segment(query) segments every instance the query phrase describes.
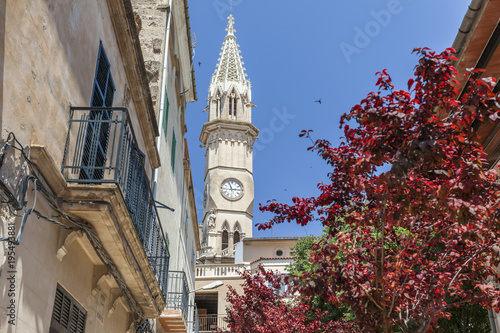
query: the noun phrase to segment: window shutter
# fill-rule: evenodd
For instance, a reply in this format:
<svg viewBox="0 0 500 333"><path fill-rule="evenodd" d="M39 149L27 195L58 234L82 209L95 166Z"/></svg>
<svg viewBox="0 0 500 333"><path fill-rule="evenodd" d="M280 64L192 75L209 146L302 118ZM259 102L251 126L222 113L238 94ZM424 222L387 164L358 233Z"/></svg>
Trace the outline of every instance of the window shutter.
<svg viewBox="0 0 500 333"><path fill-rule="evenodd" d="M110 122L112 115L112 110L90 111L88 115L89 122L85 125L82 122L82 126L87 126L86 133L85 142L82 159L82 167L80 175L80 179L102 179L104 175L104 168L106 164L108 143L110 127ZM112 107L115 88L110 69L110 65L102 44L100 43L92 94L90 107Z"/></svg>
<svg viewBox="0 0 500 333"><path fill-rule="evenodd" d="M176 170L175 169L175 163L176 145L176 141L175 132L173 132L172 139L171 159L171 163L172 171Z"/></svg>
<svg viewBox="0 0 500 333"><path fill-rule="evenodd" d="M169 104L169 101L166 89L165 87L165 98L164 105L163 122L162 126L163 128L165 140L166 140L167 136L168 124Z"/></svg>
<svg viewBox="0 0 500 333"><path fill-rule="evenodd" d="M49 333L84 333L85 328L86 312L84 308L65 290L58 284L56 291L52 317Z"/></svg>

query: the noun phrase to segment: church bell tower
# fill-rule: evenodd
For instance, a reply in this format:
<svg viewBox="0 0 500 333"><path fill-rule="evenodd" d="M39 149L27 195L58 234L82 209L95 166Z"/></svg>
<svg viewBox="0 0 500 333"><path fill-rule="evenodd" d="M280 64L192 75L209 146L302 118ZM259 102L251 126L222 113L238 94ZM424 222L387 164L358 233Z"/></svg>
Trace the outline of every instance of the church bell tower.
<svg viewBox="0 0 500 333"><path fill-rule="evenodd" d="M254 194L253 169L253 144L257 137L258 130L252 123L252 108L256 106L252 103L250 82L246 77L245 70L236 41L233 15L228 18L227 34L223 43L218 64L211 80L207 101L209 105L204 109L208 114L208 121L204 124L201 134L200 139L205 149L205 183L203 203L202 249L202 256L206 259L229 258L233 256L235 244L244 238L252 236L252 225Z"/></svg>

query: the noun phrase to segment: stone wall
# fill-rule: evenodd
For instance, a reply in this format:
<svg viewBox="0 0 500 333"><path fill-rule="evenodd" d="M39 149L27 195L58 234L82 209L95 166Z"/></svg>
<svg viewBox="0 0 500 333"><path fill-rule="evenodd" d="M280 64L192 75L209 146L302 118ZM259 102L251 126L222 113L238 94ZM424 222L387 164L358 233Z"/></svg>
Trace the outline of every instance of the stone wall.
<svg viewBox="0 0 500 333"><path fill-rule="evenodd" d="M135 13L136 23L138 28L140 41L150 86L151 96L157 117L159 110L158 104L160 97L161 91L160 87L163 64L166 26L167 22L168 0L132 0L133 8Z"/></svg>

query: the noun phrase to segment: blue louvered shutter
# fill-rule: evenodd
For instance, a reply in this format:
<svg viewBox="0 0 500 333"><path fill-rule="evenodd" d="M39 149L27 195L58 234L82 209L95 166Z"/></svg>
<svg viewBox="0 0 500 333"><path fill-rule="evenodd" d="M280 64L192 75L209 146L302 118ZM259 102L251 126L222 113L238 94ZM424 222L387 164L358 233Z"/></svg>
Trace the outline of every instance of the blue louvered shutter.
<svg viewBox="0 0 500 333"><path fill-rule="evenodd" d="M102 179L104 175L104 168L106 164L106 156L109 137L110 126L110 122L112 115L112 111L105 108L112 107L115 88L110 69L110 65L102 44L100 43L92 94L90 107L105 107L101 110L89 111L88 118L85 141L82 159L82 170L80 174L80 179Z"/></svg>

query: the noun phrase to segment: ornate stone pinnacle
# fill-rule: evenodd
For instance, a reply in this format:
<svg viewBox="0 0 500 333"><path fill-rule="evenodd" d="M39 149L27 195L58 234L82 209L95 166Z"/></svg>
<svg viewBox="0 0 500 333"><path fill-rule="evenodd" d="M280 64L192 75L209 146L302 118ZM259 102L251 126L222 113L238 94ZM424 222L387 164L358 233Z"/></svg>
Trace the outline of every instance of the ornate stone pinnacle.
<svg viewBox="0 0 500 333"><path fill-rule="evenodd" d="M226 30L228 33L228 35L230 35L234 36L234 31L235 33L234 26L234 18L231 13L228 18L228 25L226 29Z"/></svg>

